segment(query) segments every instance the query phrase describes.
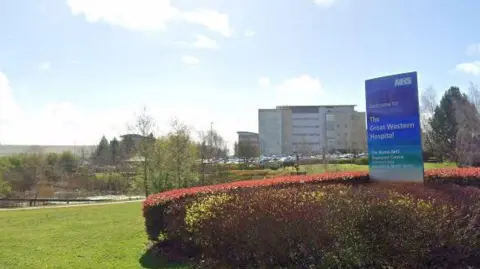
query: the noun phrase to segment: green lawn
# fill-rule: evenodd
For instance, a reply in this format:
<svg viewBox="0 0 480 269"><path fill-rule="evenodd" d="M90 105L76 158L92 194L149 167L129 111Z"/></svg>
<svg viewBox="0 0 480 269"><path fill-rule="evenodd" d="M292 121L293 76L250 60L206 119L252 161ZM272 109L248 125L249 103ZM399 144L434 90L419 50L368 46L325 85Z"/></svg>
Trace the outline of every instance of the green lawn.
<svg viewBox="0 0 480 269"><path fill-rule="evenodd" d="M322 173L326 171L331 172L354 171L368 171L368 165L336 164L328 164L326 170L324 164L317 164L313 165L300 165L302 171L306 171L310 174ZM456 163L425 163L425 169L443 168L448 167L456 167Z"/></svg>
<svg viewBox="0 0 480 269"><path fill-rule="evenodd" d="M0 211L0 269L11 269L75 268L91 268L100 269L115 268L188 268L185 266L159 263L154 264L153 259L145 254L147 241L144 226L140 203L131 203L64 208L6 211Z"/></svg>

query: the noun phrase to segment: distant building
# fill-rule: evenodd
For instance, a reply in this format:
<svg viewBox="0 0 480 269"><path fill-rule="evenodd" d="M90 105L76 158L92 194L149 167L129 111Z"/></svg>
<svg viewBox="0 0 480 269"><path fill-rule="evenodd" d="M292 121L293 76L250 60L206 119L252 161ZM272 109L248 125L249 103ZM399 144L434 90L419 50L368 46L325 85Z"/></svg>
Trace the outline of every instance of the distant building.
<svg viewBox="0 0 480 269"><path fill-rule="evenodd" d="M138 144L144 137L144 136L136 134L124 134L126 135L121 135L122 140L126 140L131 139L131 141L132 141L136 144Z"/></svg>
<svg viewBox="0 0 480 269"><path fill-rule="evenodd" d="M257 133L245 131L239 131L237 132L238 136L238 142L248 142L252 144L254 146L258 148L259 146L259 134Z"/></svg>
<svg viewBox="0 0 480 269"><path fill-rule="evenodd" d="M120 144L123 151L126 156L133 157L140 143L145 137L141 135L135 134L126 134L121 136L120 135L121 139Z"/></svg>
<svg viewBox="0 0 480 269"><path fill-rule="evenodd" d="M325 150L330 151L349 151L354 150L362 151L366 149L366 125L365 112L357 112L354 105L341 105L339 106L278 106L274 109L259 109L258 115L259 129L259 140L260 150L263 155L291 154L295 152L308 153L321 153Z"/></svg>

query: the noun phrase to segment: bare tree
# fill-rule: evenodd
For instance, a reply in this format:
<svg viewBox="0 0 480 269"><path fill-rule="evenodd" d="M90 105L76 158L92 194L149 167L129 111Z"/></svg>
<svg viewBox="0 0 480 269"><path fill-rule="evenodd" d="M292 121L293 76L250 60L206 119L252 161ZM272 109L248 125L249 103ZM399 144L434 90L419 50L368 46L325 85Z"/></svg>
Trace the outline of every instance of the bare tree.
<svg viewBox="0 0 480 269"><path fill-rule="evenodd" d="M206 161L207 163L209 155L208 144L208 134L205 132L201 131L198 133L199 139L198 150L199 164L199 168L201 184L205 184L206 175L207 171L207 166Z"/></svg>
<svg viewBox="0 0 480 269"><path fill-rule="evenodd" d="M41 184L45 177L45 162L44 164L45 159L42 151L39 147L33 146L30 151L25 157L24 180L28 182L30 186L30 191L32 191L34 195L36 200L39 194L41 188L40 184Z"/></svg>
<svg viewBox="0 0 480 269"><path fill-rule="evenodd" d="M421 125L423 136L423 143L426 151L433 152L435 151L435 144L432 138L432 130L430 122L432 117L435 113L435 109L437 106L437 98L436 93L433 87L434 86L430 86L424 90L421 94L420 99L420 115Z"/></svg>
<svg viewBox="0 0 480 269"><path fill-rule="evenodd" d="M307 156L311 155L312 151L311 147L309 143L305 137L306 136L302 137L300 144L300 147L297 148L297 153L300 153L301 156Z"/></svg>
<svg viewBox="0 0 480 269"><path fill-rule="evenodd" d="M470 82L468 97L470 101L475 107L477 110L478 111L480 112L480 90L478 89L478 85L477 85L472 82Z"/></svg>
<svg viewBox="0 0 480 269"><path fill-rule="evenodd" d="M455 118L458 125L456 140L456 153L458 157L458 162L463 165L473 165L478 162L477 160L479 156L478 152L480 151L480 115L479 110L480 94L478 88L475 84L471 83L469 90L469 97L461 101L456 101L454 104Z"/></svg>
<svg viewBox="0 0 480 269"><path fill-rule="evenodd" d="M228 152L227 148L227 144L223 137L215 130L212 127L208 133L207 131L207 138L208 144L207 142L208 147L210 150L210 156L215 159L218 160L222 159L226 157L227 157Z"/></svg>
<svg viewBox="0 0 480 269"><path fill-rule="evenodd" d="M133 133L141 136L141 140L136 147L136 151L141 160L143 171L143 183L146 197L149 195L149 166L152 156L154 152L154 135L156 127L155 121L149 114L146 106L144 106L142 112L137 116L135 121L133 125L129 126L129 131Z"/></svg>
<svg viewBox="0 0 480 269"><path fill-rule="evenodd" d="M351 161L352 164L355 164L355 162L358 156L360 150L359 147L358 143L354 141L353 141L349 143L350 147L349 152L350 153L353 155Z"/></svg>

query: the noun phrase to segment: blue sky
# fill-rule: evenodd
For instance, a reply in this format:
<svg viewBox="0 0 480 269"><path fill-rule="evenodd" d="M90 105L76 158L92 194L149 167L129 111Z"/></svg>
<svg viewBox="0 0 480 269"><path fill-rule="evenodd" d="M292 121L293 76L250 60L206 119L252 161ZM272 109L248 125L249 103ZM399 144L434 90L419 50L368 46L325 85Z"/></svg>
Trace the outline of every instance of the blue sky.
<svg viewBox="0 0 480 269"><path fill-rule="evenodd" d="M170 119L177 117L197 130L207 129L213 121L214 127L230 142L234 141L238 130L257 131L257 109L285 105L357 104L359 110L365 110L364 81L370 78L410 71L418 71L420 89L433 85L439 95L452 84L467 90L469 82L480 83L480 31L477 26L480 1L422 0L250 0L236 1L214 0L23 0L25 1L0 1L0 144L95 144L103 133L110 138L124 133L127 125L145 104L157 123L159 135L168 131Z"/></svg>

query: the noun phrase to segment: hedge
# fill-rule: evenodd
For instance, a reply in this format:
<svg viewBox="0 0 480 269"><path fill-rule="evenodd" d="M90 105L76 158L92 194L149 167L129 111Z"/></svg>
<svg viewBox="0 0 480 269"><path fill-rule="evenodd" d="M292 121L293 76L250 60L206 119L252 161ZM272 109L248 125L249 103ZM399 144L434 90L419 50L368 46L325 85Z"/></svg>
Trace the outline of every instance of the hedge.
<svg viewBox="0 0 480 269"><path fill-rule="evenodd" d="M478 185L480 170L475 168L461 169L430 169L425 175L426 184L404 183L399 184L391 183L368 184L368 174L364 172L331 173L316 175L282 177L176 190L152 195L145 200L143 210L147 232L150 240L165 238L199 260L211 262L214 268L404 268L480 268L480 190L474 187L442 184L436 183L453 183Z"/></svg>

